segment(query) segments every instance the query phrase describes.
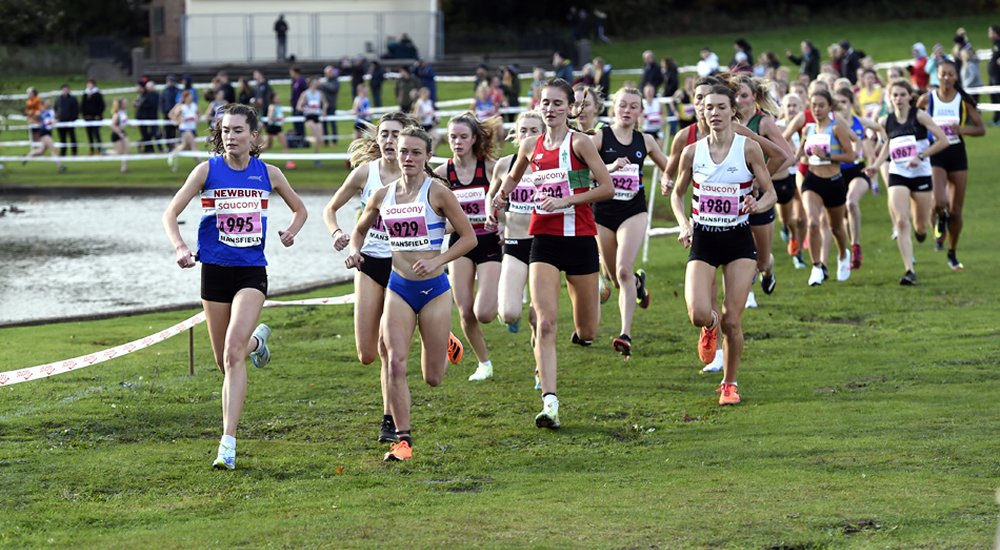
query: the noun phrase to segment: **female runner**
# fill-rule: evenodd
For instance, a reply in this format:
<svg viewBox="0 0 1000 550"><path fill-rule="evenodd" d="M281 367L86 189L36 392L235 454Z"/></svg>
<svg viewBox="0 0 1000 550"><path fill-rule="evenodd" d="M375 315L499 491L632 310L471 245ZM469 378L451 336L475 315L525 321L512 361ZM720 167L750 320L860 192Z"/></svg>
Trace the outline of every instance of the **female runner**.
<svg viewBox="0 0 1000 550"><path fill-rule="evenodd" d="M940 87L926 94L918 100L917 107L925 110L947 135L948 148L931 158L933 188L938 219L935 235L937 249L943 249L946 237L948 241L948 264L953 271L965 269L956 256L957 245L963 225L962 213L968 176L968 163L963 136L985 136L985 126L977 109L975 99L965 92L958 82L958 71L954 62L945 59L938 62L937 73Z"/></svg>
<svg viewBox="0 0 1000 550"><path fill-rule="evenodd" d="M709 136L684 149L680 163L680 174L671 196L672 208L681 230L678 240L691 250L685 278L685 296L691 321L705 332L717 334L720 324L726 337L724 347L725 364L723 381L718 389L720 405L734 405L741 402L736 377L743 349L742 314L756 268L756 254L747 215L765 211L774 205L776 198L761 147L733 131L738 114L735 93L728 86L713 86L703 100L702 113L710 128ZM714 309L715 271L722 266L725 293L722 317ZM692 181L694 186L690 221L685 213L684 196ZM755 178L762 192L758 201L751 192ZM709 355L715 356L715 349L708 349Z"/></svg>
<svg viewBox="0 0 1000 550"><path fill-rule="evenodd" d="M473 112L466 112L450 119L448 126L448 141L454 156L435 170L436 175L447 182L473 227L477 238L477 245L470 251L451 262L448 274L454 300L459 312L462 329L473 348L478 360L477 370L469 377L469 381L481 381L493 377L493 368L481 325L495 321L498 311L497 292L501 269L502 254L500 236L495 226L487 227L487 194L490 188L489 177L501 148L495 146L497 133L502 130L502 118L494 115L481 122ZM450 247L461 237L453 232L449 241Z"/></svg>
<svg viewBox="0 0 1000 550"><path fill-rule="evenodd" d="M178 167L178 160L175 153L187 150L194 151L196 147L195 136L199 115L197 106L190 91L186 90L182 93L181 102L175 105L171 110L168 117L177 126L180 141L167 159L172 171L176 171Z"/></svg>
<svg viewBox="0 0 1000 550"><path fill-rule="evenodd" d="M378 438L379 442L397 441L396 428L389 407L387 396L388 367L379 329L391 267L391 252L387 233L381 219L376 219L368 233L360 253L362 259L354 278L354 318L355 340L359 361L365 365L371 364L377 357L381 360L380 375L383 406L383 417ZM333 240L333 249L339 252L349 245L351 236L340 227L336 214L352 198L359 195L361 202L361 212L365 209L375 191L400 178L401 174L396 152L400 131L417 123L409 116L398 111L383 115L373 133L366 133L364 137L351 143L348 150L352 153L351 163L354 168L323 210L323 217Z"/></svg>
<svg viewBox="0 0 1000 550"><path fill-rule="evenodd" d="M876 136L876 142L883 142L887 141L884 129L867 118L857 115L852 109L855 105L855 97L849 88L841 88L833 94L836 113L850 123L850 130L856 137L858 146L856 160L841 163L842 175L848 186L847 203L847 226L851 247L851 270L860 269L863 257L860 241L861 219L860 201L871 186L871 179L865 166L864 159L873 159L874 143L866 137L870 132Z"/></svg>
<svg viewBox="0 0 1000 550"><path fill-rule="evenodd" d="M111 140L116 154L122 156L120 171L123 174L127 172L127 158L124 157L128 154L129 144L126 129L128 121L126 102L125 98L117 98L112 102L111 135Z"/></svg>
<svg viewBox="0 0 1000 550"><path fill-rule="evenodd" d="M797 167L793 165L787 169L787 177L773 180L773 184L777 197L779 219L788 232L788 242L787 251L797 269L804 269L807 265L802 261L800 245L806 236L806 226L804 208L801 195L795 181ZM804 104L797 94L788 93L782 98L781 115L776 124L784 133L789 121L804 110ZM793 150L797 150L801 142L801 137L799 133L792 133L790 141Z"/></svg>
<svg viewBox="0 0 1000 550"><path fill-rule="evenodd" d="M289 150L287 138L283 132L284 108L277 93L272 93L267 113L266 142L265 149L271 149L275 139L283 146L283 153L287 154ZM285 166L287 170L293 170L297 167L294 161L288 160Z"/></svg>
<svg viewBox="0 0 1000 550"><path fill-rule="evenodd" d="M308 88L300 95L296 109L304 114L305 120L305 129L313 136L314 153L319 155L323 140L323 125L320 119L326 111L328 105L324 95L319 88L319 79L314 77L309 80ZM318 158L314 162L314 167L321 167L322 163Z"/></svg>
<svg viewBox="0 0 1000 550"><path fill-rule="evenodd" d="M648 218L643 179L643 165L648 156L664 172L666 167L667 158L651 135L639 132L636 128L643 114L643 97L636 88L621 88L614 96L612 103L613 123L591 137L603 161L607 164L615 190L612 200L594 203L594 214L598 232L598 245L605 272L609 274L613 285L620 289L619 302L621 317L621 333L612 342L613 348L627 359L631 356L632 320L636 306L647 308L650 302L650 296L645 284L646 273L642 270L633 272L636 257L644 239Z"/></svg>
<svg viewBox="0 0 1000 550"><path fill-rule="evenodd" d="M535 426L556 429L561 425L558 415L556 341L560 272L565 270L568 291L572 304L575 329L570 342L588 347L596 336L599 318L598 281L599 260L595 237L597 233L591 203L612 198L614 191L607 169L592 141L569 128L568 119L575 100L572 88L566 81L558 78L547 82L542 91L541 109L546 125L545 135L521 141L512 169L491 201L497 210L505 205L530 163L536 191L529 232L534 236L530 255L529 278L532 305L538 320L534 354L542 385L543 410L535 418ZM596 179L597 187L591 187L591 174Z"/></svg>
<svg viewBox="0 0 1000 550"><path fill-rule="evenodd" d="M926 238L933 206L931 157L949 147L947 135L926 112L918 110L915 106L917 96L913 87L908 81L902 79L891 82L887 91L893 106L893 111L880 120L888 136L888 145L884 147L874 167L878 168L889 158L888 199L897 235L897 244L906 271L900 280L900 285L915 285L917 281L914 269L909 211L912 211L914 231L918 242L923 242ZM928 136L934 136L934 143L929 145Z"/></svg>
<svg viewBox="0 0 1000 550"><path fill-rule="evenodd" d="M449 285L444 266L472 249L476 244L475 232L454 195L429 168L431 138L423 129L411 126L399 132L397 157L402 177L373 192L351 235L349 255L345 261L347 268L358 268L365 262L361 252L369 231L379 219L384 223L392 253L392 269L388 283L381 324L388 361L387 392L390 413L396 425L398 440L383 457L385 461L410 460L412 456L410 394L406 378L408 358L414 331L419 328L422 347L421 364L424 382L433 387L440 384L447 367L446 357L451 323L451 308L448 296ZM450 223L460 237L445 253L440 252L446 224Z"/></svg>
<svg viewBox="0 0 1000 550"><path fill-rule="evenodd" d="M307 218L306 208L280 170L259 160L259 123L256 111L249 106L234 104L227 107L210 137L215 156L195 167L164 213L162 222L168 237L176 251L176 263L182 268L194 267L196 259L202 262L201 295L215 360L224 377L222 389L223 433L213 467L219 469L235 469L236 434L247 391L246 359L248 355L256 368L264 367L271 360L266 340L272 331L263 323L251 332L258 320L267 292L266 262L264 249L267 227L269 194L274 191L292 210L292 219L287 229L277 231L283 246L290 247ZM192 199L200 193L203 211L199 229L197 254L192 253L181 236L177 219Z"/></svg>
<svg viewBox="0 0 1000 550"><path fill-rule="evenodd" d="M593 133L607 126L606 123L598 118L603 108L604 99L601 90L593 86L580 83L573 86L576 109L575 129L585 133L593 135Z"/></svg>
<svg viewBox="0 0 1000 550"><path fill-rule="evenodd" d="M775 123L774 117L778 112L777 106L771 98L766 82L760 79L756 79L745 73L733 73L729 78L730 85L736 92L739 120L750 130L775 144L784 151L782 157L792 160L793 151ZM749 216L749 222L758 254L757 259L757 269L761 276L761 287L767 295L773 293L776 283L774 272L774 258L771 252L774 234L774 225L775 213L772 208ZM748 298L747 307L757 307L756 300L751 289ZM783 162L777 171L771 173L780 175L790 162ZM765 161L770 158L766 154Z"/></svg>
<svg viewBox="0 0 1000 550"><path fill-rule="evenodd" d="M847 186L838 163L854 161L850 130L832 115L833 101L831 94L824 89L814 89L810 97L810 112L815 121L805 124L804 141L800 145L797 156L805 160L808 170L801 185L808 226L808 238L811 244L809 250L813 266L808 281L809 286L820 286L827 277L826 260L822 244L821 216L824 209L830 229L837 243L838 257L837 281L846 281L850 276L850 259L847 247L847 235L844 225L846 208ZM797 128L791 124L784 132L787 140Z"/></svg>

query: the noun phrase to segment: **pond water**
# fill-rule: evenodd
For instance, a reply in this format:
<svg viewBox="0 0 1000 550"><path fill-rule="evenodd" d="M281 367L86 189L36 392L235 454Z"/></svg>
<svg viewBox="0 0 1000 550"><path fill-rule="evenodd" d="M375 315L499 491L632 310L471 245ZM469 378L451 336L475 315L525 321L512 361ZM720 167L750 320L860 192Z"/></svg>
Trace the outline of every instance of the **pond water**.
<svg viewBox="0 0 1000 550"><path fill-rule="evenodd" d="M0 196L0 207L14 205L25 212L0 216L0 324L68 316L108 313L195 302L199 300L200 268L182 270L174 262L174 252L159 221L171 196L107 196L95 197L13 196ZM278 292L306 285L341 280L354 274L343 266L346 252L335 252L321 214L330 194L303 194L310 217L291 248L282 247L276 232L290 222L291 212L277 195L272 195L266 247L270 292ZM200 214L200 202L196 197L179 218L182 235L193 251L196 247L196 237ZM355 200L340 211L340 225L346 229L352 227L359 203Z"/></svg>

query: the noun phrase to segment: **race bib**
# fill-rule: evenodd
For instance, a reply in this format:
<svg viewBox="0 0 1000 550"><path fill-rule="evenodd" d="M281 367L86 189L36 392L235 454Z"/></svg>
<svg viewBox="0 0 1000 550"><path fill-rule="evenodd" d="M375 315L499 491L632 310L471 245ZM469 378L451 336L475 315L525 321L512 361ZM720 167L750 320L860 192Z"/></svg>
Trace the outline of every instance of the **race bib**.
<svg viewBox="0 0 1000 550"><path fill-rule="evenodd" d="M476 187L472 188L461 188L452 190L460 205L473 226L481 226L487 222L487 216L485 190L481 187Z"/></svg>
<svg viewBox="0 0 1000 550"><path fill-rule="evenodd" d="M914 135L899 136L889 140L889 150L890 158L897 166L904 167L912 158L916 157L918 153L916 139Z"/></svg>
<svg viewBox="0 0 1000 550"><path fill-rule="evenodd" d="M544 215L567 213L573 211L573 206L554 210L550 212L542 209L540 205L546 197L551 197L561 199L569 199L570 193L568 171L561 169L552 169L534 172L530 177L534 184L536 190L534 198L535 200L535 214Z"/></svg>
<svg viewBox="0 0 1000 550"><path fill-rule="evenodd" d="M730 227L735 226L740 215L740 185L706 183L699 186L698 195L698 211L697 222L704 225L719 227Z"/></svg>
<svg viewBox="0 0 1000 550"><path fill-rule="evenodd" d="M639 164L628 164L623 167L610 174L615 191L613 199L620 201L627 201L633 199L637 194L640 187Z"/></svg>
<svg viewBox="0 0 1000 550"><path fill-rule="evenodd" d="M378 214L374 222L367 233L367 239L380 243L389 243L389 236L386 230L381 214Z"/></svg>
<svg viewBox="0 0 1000 550"><path fill-rule="evenodd" d="M214 206L215 220L219 242L235 248L244 248L262 245L264 236L262 220L266 214L268 192L257 189L211 189L203 192L203 207Z"/></svg>
<svg viewBox="0 0 1000 550"><path fill-rule="evenodd" d="M529 176L522 177L516 188L512 190L508 197L508 212L516 214L530 214L534 208L534 197L536 189Z"/></svg>
<svg viewBox="0 0 1000 550"><path fill-rule="evenodd" d="M425 215L426 204L420 202L387 206L382 209L382 220L389 236L389 241L393 250L421 250L426 249L430 246L430 242Z"/></svg>
<svg viewBox="0 0 1000 550"><path fill-rule="evenodd" d="M807 136L804 151L808 156L808 165L828 165L832 163L827 158L831 150L831 142L830 135L825 133L818 133Z"/></svg>
<svg viewBox="0 0 1000 550"><path fill-rule="evenodd" d="M961 142L961 140L956 130L955 126L959 124L959 119L956 117L937 116L932 118L936 124L941 127L947 137L948 143L951 144L957 144Z"/></svg>

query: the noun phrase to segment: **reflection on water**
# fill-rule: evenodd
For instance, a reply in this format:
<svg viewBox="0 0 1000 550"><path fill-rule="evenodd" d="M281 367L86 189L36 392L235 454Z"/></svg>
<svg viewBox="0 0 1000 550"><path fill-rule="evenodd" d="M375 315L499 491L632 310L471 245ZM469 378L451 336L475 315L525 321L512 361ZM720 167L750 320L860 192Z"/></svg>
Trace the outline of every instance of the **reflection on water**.
<svg viewBox="0 0 1000 550"><path fill-rule="evenodd" d="M3 196L2 201L25 209L24 213L0 216L0 323L109 312L193 302L199 300L199 268L182 270L174 264L174 252L162 229L161 217L171 197L167 196L133 196L84 198ZM322 209L329 195L303 195L310 217L291 248L282 248L276 232L289 224L291 213L277 195L272 195L266 250L270 291L275 292L307 284L333 280L349 274L342 262L347 252L334 253L322 216ZM194 250L201 205L196 197L180 217L181 232L189 246ZM356 201L341 211L340 222L345 229L353 226Z"/></svg>

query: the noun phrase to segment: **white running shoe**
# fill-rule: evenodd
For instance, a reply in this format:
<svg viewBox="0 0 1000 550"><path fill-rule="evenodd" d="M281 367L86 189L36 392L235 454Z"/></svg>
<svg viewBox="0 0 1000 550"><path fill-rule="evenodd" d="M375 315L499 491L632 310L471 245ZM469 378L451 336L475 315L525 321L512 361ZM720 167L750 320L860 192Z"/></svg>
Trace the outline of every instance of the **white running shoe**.
<svg viewBox="0 0 1000 550"><path fill-rule="evenodd" d="M808 279L808 286L820 286L824 279L823 269L819 266L813 266L811 270L810 275Z"/></svg>
<svg viewBox="0 0 1000 550"><path fill-rule="evenodd" d="M844 258L838 258L837 263L837 280L841 282L848 280L851 274L851 266L850 255L846 250Z"/></svg>
<svg viewBox="0 0 1000 550"><path fill-rule="evenodd" d="M483 381L493 377L493 368L491 364L484 364L480 363L477 368L477 369L473 374L469 376L468 381Z"/></svg>
<svg viewBox="0 0 1000 550"><path fill-rule="evenodd" d="M270 354L267 345L267 340L271 333L271 329L265 324L261 323L256 329L252 335L259 340L259 345L257 349L250 353L250 359L253 365L257 368L263 368L270 362Z"/></svg>
<svg viewBox="0 0 1000 550"><path fill-rule="evenodd" d="M534 376L535 382L534 389L540 391L541 391L542 387L541 380L540 382L540 378L537 374Z"/></svg>
<svg viewBox="0 0 1000 550"><path fill-rule="evenodd" d="M557 429L560 427L560 423L558 415L558 401L554 401L550 404L544 405L543 410L535 417L536 427L541 428Z"/></svg>
<svg viewBox="0 0 1000 550"><path fill-rule="evenodd" d="M228 446L220 443L218 450L217 457L211 466L215 469L222 469L235 470L235 446Z"/></svg>
<svg viewBox="0 0 1000 550"><path fill-rule="evenodd" d="M748 294L747 299L745 306L746 309L753 308L757 308L758 306L754 293L751 289Z"/></svg>
<svg viewBox="0 0 1000 550"><path fill-rule="evenodd" d="M713 373L722 371L724 367L724 355L722 349L717 349L716 352L715 357L712 362L704 366L702 370L703 373Z"/></svg>

